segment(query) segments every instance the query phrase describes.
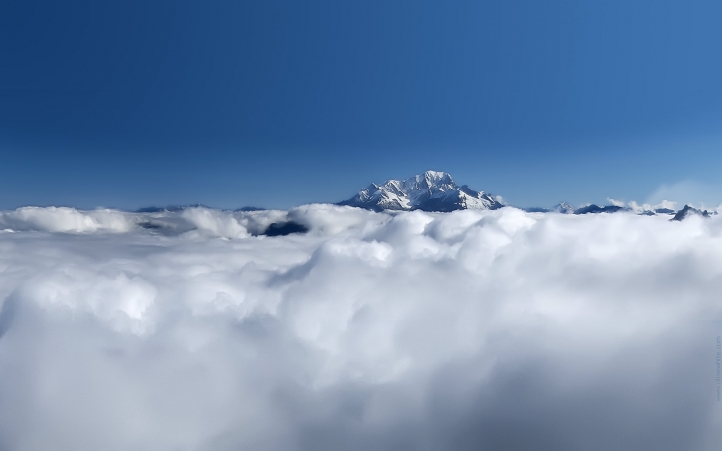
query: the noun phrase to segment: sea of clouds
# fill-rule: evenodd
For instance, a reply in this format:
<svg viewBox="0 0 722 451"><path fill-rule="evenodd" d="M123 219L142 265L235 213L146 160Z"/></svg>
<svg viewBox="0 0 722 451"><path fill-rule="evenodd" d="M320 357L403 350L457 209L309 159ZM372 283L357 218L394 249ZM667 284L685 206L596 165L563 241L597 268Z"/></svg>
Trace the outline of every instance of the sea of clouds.
<svg viewBox="0 0 722 451"><path fill-rule="evenodd" d="M489 211L377 213L348 207L309 205L286 211L233 212L199 208L153 213L27 207L0 214L0 450L115 451L527 450L532 451L719 450L722 445L722 403L719 397L718 338L722 333L722 217L691 217L681 222L626 213L591 215L534 214L511 208ZM259 236L270 224L286 221L303 224L309 232L277 237Z"/></svg>

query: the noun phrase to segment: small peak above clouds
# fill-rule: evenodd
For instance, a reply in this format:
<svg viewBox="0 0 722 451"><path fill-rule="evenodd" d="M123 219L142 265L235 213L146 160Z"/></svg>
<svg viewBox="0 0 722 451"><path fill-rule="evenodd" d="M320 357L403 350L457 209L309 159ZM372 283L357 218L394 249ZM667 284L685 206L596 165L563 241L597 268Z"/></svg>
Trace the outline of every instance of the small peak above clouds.
<svg viewBox="0 0 722 451"><path fill-rule="evenodd" d="M573 213L575 209L572 205L568 203L563 201L552 208L552 211L555 211L559 213L568 214Z"/></svg>
<svg viewBox="0 0 722 451"><path fill-rule="evenodd" d="M670 221L681 221L688 217L693 216L710 217L710 213L706 210L702 210L692 207L689 205L685 205L681 210L680 209Z"/></svg>
<svg viewBox="0 0 722 451"><path fill-rule="evenodd" d="M575 210L574 214L580 215L578 214L600 213L613 213L625 210L624 207L616 205L609 205L601 207L595 204L589 205Z"/></svg>

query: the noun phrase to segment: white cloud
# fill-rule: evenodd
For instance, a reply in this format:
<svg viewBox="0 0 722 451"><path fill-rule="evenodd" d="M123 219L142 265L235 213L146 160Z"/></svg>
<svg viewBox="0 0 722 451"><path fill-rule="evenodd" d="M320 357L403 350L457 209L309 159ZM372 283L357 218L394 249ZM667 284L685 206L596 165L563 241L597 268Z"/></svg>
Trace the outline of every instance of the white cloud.
<svg viewBox="0 0 722 451"><path fill-rule="evenodd" d="M607 201L612 205L621 207L625 207L626 203L624 201L616 200L611 198L607 198Z"/></svg>
<svg viewBox="0 0 722 451"><path fill-rule="evenodd" d="M681 222L629 214L580 216L528 214L516 209L444 213L379 213L327 205L308 205L285 212L227 212L199 208L177 213L132 214L107 210L85 212L72 209L24 209L0 213L0 227L17 233L0 233L0 449L119 450L417 450L513 449L518 450L713 449L722 443L722 404L716 400L715 337L722 334L722 303L722 219L692 217ZM310 227L309 234L280 237L253 237L271 223L290 219Z"/></svg>
<svg viewBox="0 0 722 451"><path fill-rule="evenodd" d="M671 202L680 205L689 204L697 208L710 209L714 209L718 207L722 201L722 188L718 185L708 184L692 181L682 181L671 184L664 184L659 187L648 197L647 202L652 205L667 202ZM672 207L661 207L664 208L674 208Z"/></svg>
<svg viewBox="0 0 722 451"><path fill-rule="evenodd" d="M118 211L105 209L83 212L67 207L24 207L11 211L0 212L0 226L13 230L43 230L53 232L78 232L76 233L103 231L114 232L128 232L134 224L127 214Z"/></svg>

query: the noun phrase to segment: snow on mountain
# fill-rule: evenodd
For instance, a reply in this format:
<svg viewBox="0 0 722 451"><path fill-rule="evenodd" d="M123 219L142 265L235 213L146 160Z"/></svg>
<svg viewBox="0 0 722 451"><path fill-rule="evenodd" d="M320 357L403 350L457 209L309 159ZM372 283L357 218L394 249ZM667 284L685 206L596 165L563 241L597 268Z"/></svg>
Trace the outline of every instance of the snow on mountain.
<svg viewBox="0 0 722 451"><path fill-rule="evenodd" d="M447 172L427 171L421 175L417 175L402 181L390 180L381 185L372 184L368 187L360 191L353 197L338 204L343 205L354 206L377 211L388 210L416 210L445 212L466 209L483 210L500 208L504 205L500 200L482 191L476 191L465 185L459 187Z"/></svg>
<svg viewBox="0 0 722 451"><path fill-rule="evenodd" d="M574 213L575 209L572 205L566 202L562 202L552 207L552 211L559 212L557 213L569 214Z"/></svg>

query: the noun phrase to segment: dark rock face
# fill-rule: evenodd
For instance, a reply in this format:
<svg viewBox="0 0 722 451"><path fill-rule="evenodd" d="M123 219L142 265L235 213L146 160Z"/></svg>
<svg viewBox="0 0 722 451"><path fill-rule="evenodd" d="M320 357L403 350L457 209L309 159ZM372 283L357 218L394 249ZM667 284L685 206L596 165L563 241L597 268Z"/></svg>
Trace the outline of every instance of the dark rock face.
<svg viewBox="0 0 722 451"><path fill-rule="evenodd" d="M153 230L162 229L163 227L162 225L150 222L151 221L146 221L138 223L139 226L145 229Z"/></svg>
<svg viewBox="0 0 722 451"><path fill-rule="evenodd" d="M601 213L612 213L617 212L624 209L623 207L611 205L602 207L595 205L597 204L592 204L585 207L580 208L575 210L574 214L580 215L578 214Z"/></svg>
<svg viewBox="0 0 722 451"><path fill-rule="evenodd" d="M706 210L700 210L695 208L688 205L685 205L683 209L679 210L671 220L672 221L681 221L692 215L698 215L706 218L710 217L710 213Z"/></svg>
<svg viewBox="0 0 722 451"><path fill-rule="evenodd" d="M553 210L551 210L547 208L537 207L529 207L527 208L523 208L524 211L531 213L547 213Z"/></svg>
<svg viewBox="0 0 722 451"><path fill-rule="evenodd" d="M262 235L273 237L278 236L284 236L296 233L299 234L307 233L309 229L305 226L301 224L291 221L287 222L281 223L271 223Z"/></svg>
<svg viewBox="0 0 722 451"><path fill-rule="evenodd" d="M239 208L234 211L243 212L263 211L266 210L263 208L250 206L246 206L246 207Z"/></svg>
<svg viewBox="0 0 722 451"><path fill-rule="evenodd" d="M190 205L172 205L164 207L154 207L156 206L149 207L145 207L134 211L137 213L152 213L173 212L177 212L182 211L186 209L203 207L204 208L211 208L201 204L194 204Z"/></svg>
<svg viewBox="0 0 722 451"><path fill-rule="evenodd" d="M667 214L672 215L676 214L676 211L668 208L658 208L654 210L655 213L660 214Z"/></svg>

